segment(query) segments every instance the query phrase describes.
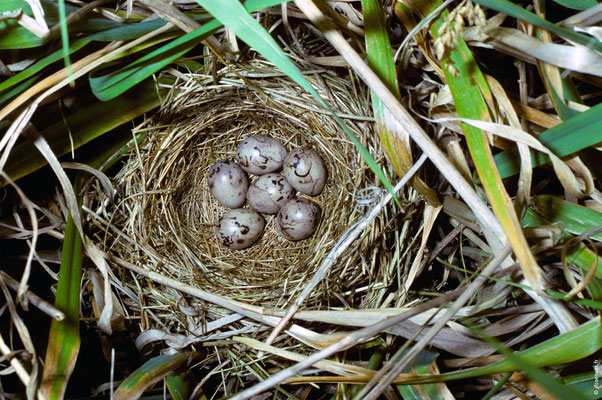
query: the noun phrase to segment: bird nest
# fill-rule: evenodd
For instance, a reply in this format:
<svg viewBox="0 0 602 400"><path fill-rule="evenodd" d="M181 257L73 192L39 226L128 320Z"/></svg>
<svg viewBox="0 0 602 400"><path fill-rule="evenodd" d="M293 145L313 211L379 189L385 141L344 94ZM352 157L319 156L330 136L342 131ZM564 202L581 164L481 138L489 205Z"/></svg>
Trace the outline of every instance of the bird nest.
<svg viewBox="0 0 602 400"><path fill-rule="evenodd" d="M131 239L125 240L117 238L107 245L113 253L140 267L155 271L189 285L234 299L269 307L286 307L303 288L344 233L366 213L356 199L370 187L376 194L372 200L379 200L382 192L374 187L378 182L355 146L330 115L316 101L271 67L262 65L231 67L214 77L191 74L179 74L160 111L134 132L145 139L132 150L117 178L117 190L121 199L111 215L112 224ZM328 174L326 186L319 195L310 198L322 207L322 218L315 234L307 239L294 242L282 238L277 232L275 216L265 215L266 227L261 239L248 249L232 250L220 244L215 235L215 225L227 209L220 205L209 192L207 177L210 167L219 160L233 159L237 144L251 135L263 135L279 140L289 151L300 146L313 149L323 158ZM330 305L335 298L337 303L363 285L376 282L384 272L374 267L390 256L390 251L381 251L385 240L384 231L397 227L386 226L385 219L380 219L365 230L342 255L304 304L312 306ZM371 153L380 154L369 116L369 102L365 93L356 93L351 83L331 75L315 73L307 77ZM383 163L383 156L376 156L378 163Z"/></svg>

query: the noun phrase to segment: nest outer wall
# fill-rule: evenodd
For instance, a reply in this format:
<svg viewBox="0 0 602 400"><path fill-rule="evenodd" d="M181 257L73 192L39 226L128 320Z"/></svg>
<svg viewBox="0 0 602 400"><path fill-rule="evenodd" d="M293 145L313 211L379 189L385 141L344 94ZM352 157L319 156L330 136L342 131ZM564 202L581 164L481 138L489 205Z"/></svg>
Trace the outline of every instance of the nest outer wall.
<svg viewBox="0 0 602 400"><path fill-rule="evenodd" d="M121 202L113 219L137 244L116 240L113 250L122 256L136 254L130 261L194 286L233 298L272 307L283 307L303 288L341 235L364 215L354 200L359 189L375 185L375 178L351 141L328 113L322 111L316 100L302 93L285 78L261 64L258 70L245 65L233 75L229 68L216 86L211 78L190 74L181 76L169 98L139 133L146 133L146 138L132 153L118 176ZM210 167L221 159L233 159L236 147L243 138L254 135L265 135L281 141L288 151L301 146L311 148L322 157L328 172L325 189L318 196L306 197L322 206L321 223L313 237L297 242L287 241L276 232L275 216L266 215L266 228L259 241L246 250L232 250L219 243L214 232L217 221L228 209L220 205L209 192L207 176ZM374 278L361 257L371 248L383 227L381 223L373 223L351 246L333 267L328 276L314 291L305 305L317 306ZM353 92L348 82L332 76L316 79L314 75L307 76L338 113L355 116L347 124L372 154L380 154L368 115L369 103ZM150 258L133 246L151 249L155 256ZM257 177L249 176L251 182Z"/></svg>

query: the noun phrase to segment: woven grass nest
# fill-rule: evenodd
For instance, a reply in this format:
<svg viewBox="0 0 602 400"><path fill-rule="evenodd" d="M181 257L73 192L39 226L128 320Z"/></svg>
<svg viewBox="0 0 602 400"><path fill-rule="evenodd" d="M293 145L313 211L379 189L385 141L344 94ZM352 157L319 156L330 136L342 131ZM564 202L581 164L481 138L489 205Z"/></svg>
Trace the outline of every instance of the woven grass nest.
<svg viewBox="0 0 602 400"><path fill-rule="evenodd" d="M363 216L366 210L358 206L357 195L379 183L353 144L331 116L320 107L317 102L269 65L261 63L222 70L217 78L192 74L178 75L172 91L160 110L134 133L146 133L146 139L133 151L117 178L121 201L114 211L112 222L134 240L114 240L111 251L137 265L160 273L190 285L235 299L267 307L287 307L304 286L345 231ZM210 195L207 183L208 170L216 161L233 158L236 147L245 137L261 134L279 140L289 150L301 146L315 150L324 160L328 173L326 188L318 195L310 198L322 207L322 219L316 233L306 240L291 243L277 234L274 216L266 216L265 232L257 243L245 250L231 250L220 244L215 235L215 224L226 210ZM374 267L391 253L382 249L384 241L383 231L397 227L385 227L385 217L370 225L339 259L305 304L314 307L329 305L332 300L340 299L369 282L390 281L392 277L380 277L386 272ZM365 94L354 92L351 83L331 75L308 74L308 78L328 101L381 164L383 159L375 141L369 111L369 103ZM155 301L172 304L161 295Z"/></svg>

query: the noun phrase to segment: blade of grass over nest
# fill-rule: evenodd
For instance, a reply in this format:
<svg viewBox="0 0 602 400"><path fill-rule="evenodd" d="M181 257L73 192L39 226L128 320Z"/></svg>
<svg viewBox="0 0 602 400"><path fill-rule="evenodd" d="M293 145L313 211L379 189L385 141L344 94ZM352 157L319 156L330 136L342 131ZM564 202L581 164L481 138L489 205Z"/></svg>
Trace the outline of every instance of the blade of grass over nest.
<svg viewBox="0 0 602 400"><path fill-rule="evenodd" d="M330 43L362 79L371 90L375 92L385 105L400 122L417 144L437 167L441 173L450 183L473 211L487 240L494 251L500 251L504 245L504 233L499 223L493 214L462 175L414 119L363 60L361 56L351 47L345 38L313 2L308 0L296 0L295 3L323 34Z"/></svg>
<svg viewBox="0 0 602 400"><path fill-rule="evenodd" d="M58 6L60 29L61 35L62 49L62 53L65 67L69 76L72 74L71 67L71 63L69 55L69 36L66 19L65 2L64 0L58 0Z"/></svg>
<svg viewBox="0 0 602 400"><path fill-rule="evenodd" d="M540 269L531 252L510 199L496 168L486 134L481 130L466 124L462 123L469 150L492 207L504 230L520 263L523 274L535 290L540 292L543 288ZM489 121L489 113L485 97L491 98L491 92L488 85L468 47L461 37L457 37L454 47L446 58L441 60L446 80L449 86L459 117ZM445 12L433 25L431 31L436 40L443 34L440 30L449 13ZM451 65L457 72L457 77L449 71Z"/></svg>
<svg viewBox="0 0 602 400"><path fill-rule="evenodd" d="M115 392L113 398L116 400L134 400L140 398L145 391L167 376L171 372L185 364L190 357L190 353L180 353L178 354L157 356L149 360L136 370L123 381Z"/></svg>
<svg viewBox="0 0 602 400"><path fill-rule="evenodd" d="M542 367L560 365L583 359L598 352L602 347L602 324L599 316L580 326L574 330L560 335L531 347L531 348L513 353L517 358L533 367ZM422 382L442 382L476 377L520 370L521 366L514 362L515 358L507 359L482 367L471 368L462 371L445 373L440 375L418 377L409 380L413 383Z"/></svg>
<svg viewBox="0 0 602 400"><path fill-rule="evenodd" d="M53 320L51 324L44 366L43 376L40 391L45 399L63 399L70 376L75 366L80 346L79 323L82 265L82 238L77 229L73 217L69 214L67 222L61 255L61 262L55 302L55 306L65 313L65 319L61 321ZM81 219L80 214L75 217Z"/></svg>
<svg viewBox="0 0 602 400"><path fill-rule="evenodd" d="M139 87L136 93L128 92L108 102L101 102L95 103L73 114L66 119L73 135L70 141L64 122L59 122L47 128L40 132L41 136L46 138L55 154L59 156L65 154L99 136L155 108L160 104L161 90L156 90L154 82L150 81ZM46 160L35 149L31 142L26 142L15 147L8 160L5 171L12 179L16 180L40 168L46 164ZM102 118L97 117L102 114Z"/></svg>
<svg viewBox="0 0 602 400"><path fill-rule="evenodd" d="M290 77L294 81L315 97L330 113L356 147L364 160L379 179L389 193L393 193L393 188L383 172L369 152L355 135L316 91L270 35L248 12L238 0L225 0L218 3L208 0L197 0L198 3L230 29L242 40L257 51ZM400 205L398 198L393 194L395 201Z"/></svg>
<svg viewBox="0 0 602 400"><path fill-rule="evenodd" d="M582 234L596 227L602 226L602 214L594 210L575 204L564 201L562 198L550 195L539 195L532 198L532 203L534 210L552 223L561 226L568 231L575 234ZM602 241L602 232L591 236L591 238Z"/></svg>
<svg viewBox="0 0 602 400"><path fill-rule="evenodd" d="M507 0L473 0L474 2L493 10L497 11L531 24L547 30L566 39L577 43L600 52L602 49L602 43L593 38L559 26L548 21Z"/></svg>
<svg viewBox="0 0 602 400"><path fill-rule="evenodd" d="M175 60L198 45L223 25L218 20L212 20L195 30L157 49L122 68L104 75L94 72L90 74L90 85L94 94L101 100L106 101L112 99L128 90ZM244 5L248 12L253 12L282 3L283 0L248 0Z"/></svg>
<svg viewBox="0 0 602 400"><path fill-rule="evenodd" d="M375 0L362 0L362 8L364 16L366 50L369 64L382 81L387 84L390 91L399 99L400 95L397 83L395 64L393 58L393 53L380 4ZM400 126L400 122L394 118L377 95L371 91L372 108L376 119L377 130L381 140L381 144L389 162L398 176L402 178L413 164L409 134ZM422 194L430 205L435 207L439 205L436 193L416 175L409 184Z"/></svg>
<svg viewBox="0 0 602 400"><path fill-rule="evenodd" d="M546 147L559 157L567 156L596 144L602 141L602 104L598 104L588 110L578 114L560 124L541 133L536 138ZM519 172L518 151L513 148L496 155L494 159L502 178L509 177ZM534 167L550 162L550 157L538 151L532 151L532 164Z"/></svg>

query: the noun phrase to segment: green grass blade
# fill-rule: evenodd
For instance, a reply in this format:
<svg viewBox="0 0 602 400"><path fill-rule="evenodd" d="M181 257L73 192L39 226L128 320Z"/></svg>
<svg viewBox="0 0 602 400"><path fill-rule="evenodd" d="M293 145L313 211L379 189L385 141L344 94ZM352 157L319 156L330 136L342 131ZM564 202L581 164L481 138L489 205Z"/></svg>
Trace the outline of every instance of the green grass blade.
<svg viewBox="0 0 602 400"><path fill-rule="evenodd" d="M66 318L61 321L53 320L51 324L46 355L44 365L43 378L40 391L45 399L63 399L67 384L76 362L80 346L79 325L80 297L80 291L82 268L82 239L75 226L73 218L69 215L67 223L63 245L55 305L59 309L65 313Z"/></svg>
<svg viewBox="0 0 602 400"><path fill-rule="evenodd" d="M96 97L103 101L108 101L122 94L172 62L199 44L209 35L219 27L218 21L212 21L200 28L183 36L152 52L129 65L114 72L104 75L97 75L91 72L89 80L91 88Z"/></svg>
<svg viewBox="0 0 602 400"><path fill-rule="evenodd" d="M46 44L47 39L41 38L35 35L25 28L21 26L14 20L7 20L5 21L0 21L0 50L9 49L20 49L38 47ZM116 28L124 24L98 17L93 13L83 16L80 20L71 24L71 30L82 33L89 33L105 31L112 28ZM59 8L56 3L49 0L39 0L44 11L44 18L48 26L52 26L56 24L60 21L59 12ZM2 0L0 3L0 13L20 9L28 15L33 16L30 6L23 0ZM64 4L65 15L70 14L79 8Z"/></svg>
<svg viewBox="0 0 602 400"><path fill-rule="evenodd" d="M598 301L602 300L602 267L602 257L595 252L583 243L579 243L568 248L566 253L567 261L577 266L587 273L592 266L597 265L595 275L589 284L588 289L593 299ZM552 222L536 212L531 205L526 211L522 221L523 227L536 227L548 225L552 225ZM563 232L562 236L565 241L570 239L573 236L567 232ZM564 224L559 217L554 224L562 228Z"/></svg>
<svg viewBox="0 0 602 400"><path fill-rule="evenodd" d="M38 61L22 71L12 76L0 83L0 93L32 76L46 67L59 60L63 54L62 48L61 50L54 52ZM70 54L84 47L90 41L86 40L78 40L71 45L68 50Z"/></svg>
<svg viewBox="0 0 602 400"><path fill-rule="evenodd" d="M401 98L397 81L397 74L391 45L380 3L375 0L362 0L362 8L364 16L366 49L369 65L391 92L399 99ZM403 177L413 164L409 134L405 133L399 122L391 114L379 97L371 90L371 97L373 112L376 119L376 126L380 139L381 145L387 157L389 163L398 177ZM436 193L417 177L413 177L410 184L424 196L431 205L435 206L440 205Z"/></svg>
<svg viewBox="0 0 602 400"><path fill-rule="evenodd" d="M425 399L434 400L445 398L441 396L441 395L437 386L443 384L437 383L427 383L429 384L411 385L397 385L397 388L404 400L421 400ZM439 354L424 350L418 354L412 365L403 371L405 373L428 374L432 374L431 368L435 363Z"/></svg>
<svg viewBox="0 0 602 400"><path fill-rule="evenodd" d="M539 141L559 157L570 155L578 151L589 147L602 141L602 104L599 104L579 114L550 129L546 130L537 137ZM518 173L520 167L519 162L518 151L514 148L496 155L494 158L501 177L504 178L509 177ZM532 150L532 164L534 167L550 162L550 158L545 154Z"/></svg>
<svg viewBox="0 0 602 400"><path fill-rule="evenodd" d="M69 37L67 25L66 21L65 0L58 0L58 7L60 27L62 47L62 53L64 61L65 67L71 76L71 63L69 55Z"/></svg>
<svg viewBox="0 0 602 400"><path fill-rule="evenodd" d="M583 234L591 229L602 225L602 214L591 209L582 206L567 202L557 196L547 195L539 195L532 198L532 204L536 212L554 224L560 224L568 231L575 234ZM591 236L591 238L598 240L602 240L602 232Z"/></svg>
<svg viewBox="0 0 602 400"><path fill-rule="evenodd" d="M522 363L527 363L534 367L542 367L560 365L583 359L598 352L602 347L602 324L599 316L573 330L538 344L528 349L514 353L514 356L519 357ZM422 383L447 381L477 377L481 376L520 370L520 366L511 359L506 359L487 366L467 369L462 371L446 373L439 375L419 377L412 379L410 383Z"/></svg>
<svg viewBox="0 0 602 400"><path fill-rule="evenodd" d="M174 400L207 400L206 396L204 395L202 391L198 391L196 395L192 398L191 397L195 388L196 383L191 372L187 371L181 374L176 374L172 372L165 377L167 389Z"/></svg>
<svg viewBox="0 0 602 400"><path fill-rule="evenodd" d="M504 231L521 266L523 274L535 290L541 290L542 286L540 270L531 252L510 198L504 186L496 167L487 136L480 129L461 123L466 139L470 153L490 203ZM441 60L446 80L449 86L459 117L486 121L490 119L487 104L484 97L492 98L489 87L474 58L463 39L458 37L455 47L448 56ZM440 34L439 30L449 13L445 12L433 25L431 31L434 37L438 38ZM448 68L451 64L457 71L457 77L451 74Z"/></svg>
<svg viewBox="0 0 602 400"><path fill-rule="evenodd" d="M597 5L599 3L595 0L555 0L553 1L567 8L573 9L576 10L585 10Z"/></svg>
<svg viewBox="0 0 602 400"><path fill-rule="evenodd" d="M591 372L567 376L561 378L564 383L574 388L591 400L602 398L602 392L599 387L600 370L602 369L600 366L600 360L594 360ZM598 368L598 373L596 373L593 369ZM595 385L597 381L599 385Z"/></svg>
<svg viewBox="0 0 602 400"><path fill-rule="evenodd" d="M392 193L392 186L372 156L359 140L347 126L335 113L332 109L319 95L266 30L252 17L238 0L226 0L219 2L208 0L196 0L199 4L230 29L242 40L257 51L313 96L330 112L337 123L344 131L357 148L363 158L388 191ZM399 203L398 199L394 196L395 200Z"/></svg>
<svg viewBox="0 0 602 400"><path fill-rule="evenodd" d="M539 27L547 30L569 40L593 49L599 52L602 51L602 43L594 38L576 32L565 28L560 27L542 18L507 0L474 0L474 2L496 11L500 12Z"/></svg>
<svg viewBox="0 0 602 400"><path fill-rule="evenodd" d="M112 99L128 90L175 60L198 45L208 36L222 26L218 20L212 20L195 30L163 46L123 68L105 75L90 74L90 85L94 94L101 100L106 101ZM245 3L245 7L250 12L254 12L269 6L279 4L284 0L250 0Z"/></svg>
<svg viewBox="0 0 602 400"><path fill-rule="evenodd" d="M524 359L524 356L516 354L502 345L496 340L490 336L485 334L481 329L471 325L471 329L475 330L485 341L497 348L498 352L505 356L507 360L513 363L519 370L523 372L531 379L549 390L549 392L560 398L566 399L583 400L587 400L580 392L569 386L562 383L543 370L535 366L530 362Z"/></svg>
<svg viewBox="0 0 602 400"><path fill-rule="evenodd" d="M72 132L73 148L77 148L95 138L151 110L160 104L160 98L154 83L150 81L139 87L136 93L128 92L108 102L98 102L68 117L67 121ZM15 147L6 165L5 171L14 181L46 165L46 161L35 148L31 142L27 141ZM71 151L72 145L67 129L63 122L59 122L39 132L46 139L57 156L65 154Z"/></svg>
<svg viewBox="0 0 602 400"><path fill-rule="evenodd" d="M20 25L14 20L5 20L0 22L0 50L9 49L20 49L40 46L45 43L44 39L38 37L25 28ZM23 0L3 0L0 4L0 13L22 9L25 14L33 17L33 13L30 6ZM43 7L45 12L45 19L48 24L52 24L54 16L51 11L47 12L46 7Z"/></svg>
<svg viewBox="0 0 602 400"><path fill-rule="evenodd" d="M114 400L134 400L139 398L146 390L154 385L159 381L164 378L171 372L180 367L189 359L190 353L181 353L172 355L161 355L151 359L146 362L123 381L114 394Z"/></svg>

